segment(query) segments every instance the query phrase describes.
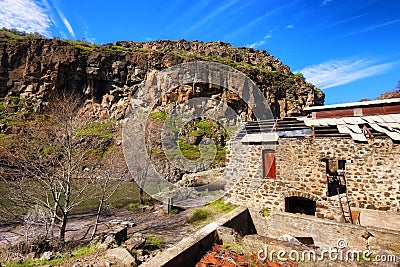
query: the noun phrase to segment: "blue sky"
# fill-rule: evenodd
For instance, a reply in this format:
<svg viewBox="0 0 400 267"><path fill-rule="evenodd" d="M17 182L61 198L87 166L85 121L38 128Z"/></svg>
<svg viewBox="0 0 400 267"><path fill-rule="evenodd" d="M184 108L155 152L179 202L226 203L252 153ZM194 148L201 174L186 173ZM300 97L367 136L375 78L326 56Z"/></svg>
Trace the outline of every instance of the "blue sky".
<svg viewBox="0 0 400 267"><path fill-rule="evenodd" d="M179 39L228 42L235 46L245 46L266 50L291 68L292 72L302 72L306 79L320 88L326 93L326 104L357 101L363 98L375 98L381 93L395 89L400 77L400 1L370 0L299 0L295 1L249 0L245 1L233 0L212 1L208 0L191 1L181 0L126 1L118 0L107 1L71 0L0 0L0 27L15 28L29 32L38 32L50 37L55 36L71 39L82 39L101 44L121 40L144 41L160 39Z"/></svg>

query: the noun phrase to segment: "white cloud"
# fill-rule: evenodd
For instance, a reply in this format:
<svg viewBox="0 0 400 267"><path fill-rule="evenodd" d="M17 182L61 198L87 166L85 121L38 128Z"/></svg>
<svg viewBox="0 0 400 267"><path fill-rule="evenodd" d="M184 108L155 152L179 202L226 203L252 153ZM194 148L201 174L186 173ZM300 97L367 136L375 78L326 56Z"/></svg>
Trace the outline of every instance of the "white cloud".
<svg viewBox="0 0 400 267"><path fill-rule="evenodd" d="M247 45L247 47L251 48L255 48L259 46L264 45L266 42L263 40L256 42L252 44Z"/></svg>
<svg viewBox="0 0 400 267"><path fill-rule="evenodd" d="M257 18L245 25L240 28L227 36L229 38L232 36L234 36L247 29L254 26L256 24L270 16L279 11L287 7L289 5L287 4L269 11L263 15Z"/></svg>
<svg viewBox="0 0 400 267"><path fill-rule="evenodd" d="M70 23L61 10L61 9L56 6L56 10L64 25L70 34L73 38L76 38L75 33Z"/></svg>
<svg viewBox="0 0 400 267"><path fill-rule="evenodd" d="M277 29L275 28L270 30L269 30L267 34L263 37L263 40L258 41L251 44L246 45L247 47L254 48L261 46L267 43L266 42L265 40L272 38L272 33Z"/></svg>
<svg viewBox="0 0 400 267"><path fill-rule="evenodd" d="M206 16L189 29L187 32L191 32L195 29L201 26L206 23L210 20L217 16L232 6L236 4L239 0L233 0L218 8L213 12L207 16Z"/></svg>
<svg viewBox="0 0 400 267"><path fill-rule="evenodd" d="M322 89L324 89L346 84L365 78L382 74L397 65L400 62L391 62L378 64L377 61L366 58L348 58L350 59L330 60L317 65L308 66L297 72L301 72L303 74L307 81Z"/></svg>
<svg viewBox="0 0 400 267"><path fill-rule="evenodd" d="M284 28L289 29L295 28L294 27L294 25L288 25Z"/></svg>
<svg viewBox="0 0 400 267"><path fill-rule="evenodd" d="M87 42L91 43L95 43L96 41L97 40L93 37L91 37L89 27L86 21L84 24L84 37Z"/></svg>
<svg viewBox="0 0 400 267"><path fill-rule="evenodd" d="M59 30L59 32L60 36L64 39L68 39L68 36L61 30Z"/></svg>
<svg viewBox="0 0 400 267"><path fill-rule="evenodd" d="M45 10L40 6L33 0L0 0L0 27L11 28L15 28L21 31L30 32L37 32L41 34L46 36L50 36L50 27L51 21Z"/></svg>
<svg viewBox="0 0 400 267"><path fill-rule="evenodd" d="M400 23L400 18L398 19L397 19L389 21L379 24L374 25L366 28L364 28L358 31L350 33L350 35L362 33L374 30L380 28L388 26L393 24Z"/></svg>

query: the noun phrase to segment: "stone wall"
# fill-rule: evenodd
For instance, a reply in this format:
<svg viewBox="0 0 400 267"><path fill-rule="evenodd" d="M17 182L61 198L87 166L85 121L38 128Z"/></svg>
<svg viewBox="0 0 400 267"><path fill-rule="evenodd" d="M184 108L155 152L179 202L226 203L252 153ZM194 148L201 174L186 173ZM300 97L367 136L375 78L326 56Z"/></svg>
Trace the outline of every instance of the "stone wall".
<svg viewBox="0 0 400 267"><path fill-rule="evenodd" d="M323 248L336 247L339 240L344 240L350 249L362 250L369 249L375 253L381 249L392 251L400 251L400 245L398 241L400 236L400 232L396 231L371 227L357 225L347 224L316 218L312 216L277 212L272 212L268 217L262 217L256 209L250 209L251 217L259 235L273 238L277 238L285 234L288 234L295 237L312 237L316 246Z"/></svg>
<svg viewBox="0 0 400 267"><path fill-rule="evenodd" d="M316 217L341 220L341 211L338 196L327 197L327 187L326 164L320 160L324 158L331 158L351 161L346 164L346 174L348 196L354 210L361 209L369 209L400 212L400 144L395 144L388 138L382 138L370 139L368 144L355 143L351 138L281 138L276 146L262 144L243 144L239 141L229 142L227 150L227 160L228 200L234 203L250 207L258 207L281 211L285 211L285 197L298 196L307 198L316 201ZM276 179L263 178L262 159L262 149L276 149L276 167L277 175Z"/></svg>

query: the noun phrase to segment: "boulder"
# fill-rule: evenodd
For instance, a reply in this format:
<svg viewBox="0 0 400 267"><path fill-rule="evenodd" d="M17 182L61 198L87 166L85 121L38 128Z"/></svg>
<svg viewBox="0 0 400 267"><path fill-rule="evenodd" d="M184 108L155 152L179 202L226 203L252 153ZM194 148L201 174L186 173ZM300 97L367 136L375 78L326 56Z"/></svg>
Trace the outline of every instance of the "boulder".
<svg viewBox="0 0 400 267"><path fill-rule="evenodd" d="M121 243L125 241L127 238L127 226L125 225L122 225L115 227L110 230L107 235L113 237L117 245L121 245Z"/></svg>
<svg viewBox="0 0 400 267"><path fill-rule="evenodd" d="M143 246L146 240L144 235L142 233L138 232L136 233L135 233L125 242L125 246L128 251L132 251L134 249L141 248L139 247Z"/></svg>
<svg viewBox="0 0 400 267"><path fill-rule="evenodd" d="M118 266L131 267L136 267L137 265L135 259L125 248L119 247L120 248L116 248L108 250L106 254L106 260L110 262L112 267L114 265Z"/></svg>
<svg viewBox="0 0 400 267"><path fill-rule="evenodd" d="M107 235L104 240L102 244L107 245L107 247L111 247L113 244L117 244L117 243L114 237L110 235Z"/></svg>

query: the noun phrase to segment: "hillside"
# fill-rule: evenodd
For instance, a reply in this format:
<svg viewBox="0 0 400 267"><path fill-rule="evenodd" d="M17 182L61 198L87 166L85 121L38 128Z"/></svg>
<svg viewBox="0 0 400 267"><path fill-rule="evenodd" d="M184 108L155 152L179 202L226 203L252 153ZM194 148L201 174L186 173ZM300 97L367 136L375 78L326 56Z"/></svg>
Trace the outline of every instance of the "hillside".
<svg viewBox="0 0 400 267"><path fill-rule="evenodd" d="M140 43L126 41L103 45L99 45L76 41L52 39L44 39L36 35L25 35L4 30L0 32L0 94L4 108L11 104L11 97L18 97L23 101L27 99L35 101L34 110L39 111L54 91L76 91L86 99L85 112L99 118L121 119L123 115L129 98L146 79L147 75L153 71L158 71L180 63L203 60L222 63L233 67L243 72L256 83L263 92L275 116L285 117L302 114L304 107L324 104L324 94L314 86L304 81L302 76L291 73L290 68L266 52L243 47L237 48L223 42L213 42L207 43L196 41L191 42L183 40L175 41L168 41L164 40Z"/></svg>

